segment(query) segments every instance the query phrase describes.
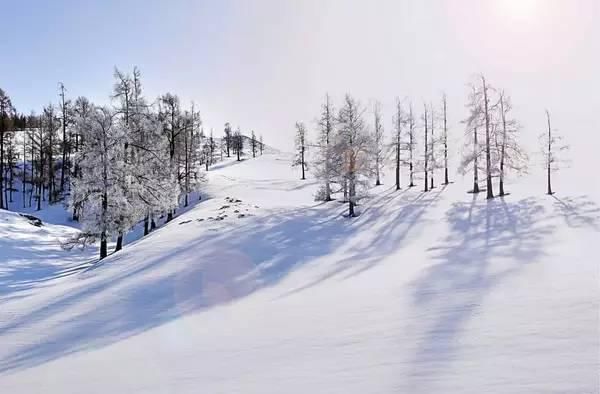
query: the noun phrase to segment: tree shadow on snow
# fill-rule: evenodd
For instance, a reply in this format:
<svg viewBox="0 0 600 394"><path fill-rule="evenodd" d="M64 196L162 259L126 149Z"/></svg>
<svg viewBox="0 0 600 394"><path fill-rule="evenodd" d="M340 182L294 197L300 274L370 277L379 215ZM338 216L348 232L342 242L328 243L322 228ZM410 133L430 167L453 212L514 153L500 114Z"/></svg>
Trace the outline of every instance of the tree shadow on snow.
<svg viewBox="0 0 600 394"><path fill-rule="evenodd" d="M412 385L426 382L443 371L455 358L460 351L460 338L468 322L476 317L485 298L500 283L517 274L528 264L537 264L545 254L543 241L549 237L556 226L553 213L548 211L535 197L510 202L501 198L487 201L481 196L474 195L470 203L455 203L447 213L450 235L439 244L427 250L434 263L413 284L413 304L419 315L417 325L423 339L417 344L413 361ZM594 219L583 213L579 216L568 218L579 225ZM568 215L573 215L570 209Z"/></svg>
<svg viewBox="0 0 600 394"><path fill-rule="evenodd" d="M342 248L339 260L325 267L325 273L301 288L294 289L291 293L305 290L342 273L347 277L371 268L387 253L401 246L401 242L421 216L428 205L436 200L440 194L426 194L415 192L407 194L390 192L362 206L363 216L352 220L342 217L345 209L336 204L321 204L309 209L281 210L265 216L244 218L221 223L222 227L217 227L205 221L198 225L186 224L191 231L205 230L190 242L171 243L158 233L154 233L119 253L109 257L102 266L95 270L79 274L69 282L72 288L48 300L43 301L26 313L4 321L0 326L0 338L10 338L11 334L26 330L43 334L33 343L13 343L0 350L0 375L42 364L75 353L101 348L196 312L242 298L257 290L277 283L297 268L310 261ZM373 236L365 240L361 237L349 248L349 239L361 232L364 226L376 226ZM166 245L148 256L148 247L162 242ZM390 204L397 208L394 215L385 215ZM181 323L178 335L185 341L185 329Z"/></svg>
<svg viewBox="0 0 600 394"><path fill-rule="evenodd" d="M563 217L568 226L572 228L585 227L596 231L600 231L600 207L592 201L587 196L567 197L559 198L555 195L551 195L555 201L554 206L555 210Z"/></svg>

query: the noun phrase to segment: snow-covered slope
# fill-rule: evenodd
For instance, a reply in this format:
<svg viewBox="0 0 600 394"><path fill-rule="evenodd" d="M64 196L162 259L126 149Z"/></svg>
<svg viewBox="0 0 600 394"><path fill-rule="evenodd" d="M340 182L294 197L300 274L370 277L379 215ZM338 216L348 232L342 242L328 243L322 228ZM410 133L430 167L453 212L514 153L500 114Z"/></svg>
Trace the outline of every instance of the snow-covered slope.
<svg viewBox="0 0 600 394"><path fill-rule="evenodd" d="M597 393L599 389L599 271L595 244L599 239L599 196L593 191L544 197L542 186L528 179L510 186L511 196L487 202L484 196L467 195L462 181L424 193L418 187L394 192L391 183L374 189L361 206L361 217L352 220L342 217L346 207L338 202L314 203L315 181L301 182L286 155L274 154L244 161L216 164L210 172L210 198L92 269L61 276L62 264L85 261L85 256L61 251L50 241L66 230L62 227L35 228L11 213L1 213L0 298L0 393L11 393L339 393ZM48 275L37 273L51 265Z"/></svg>

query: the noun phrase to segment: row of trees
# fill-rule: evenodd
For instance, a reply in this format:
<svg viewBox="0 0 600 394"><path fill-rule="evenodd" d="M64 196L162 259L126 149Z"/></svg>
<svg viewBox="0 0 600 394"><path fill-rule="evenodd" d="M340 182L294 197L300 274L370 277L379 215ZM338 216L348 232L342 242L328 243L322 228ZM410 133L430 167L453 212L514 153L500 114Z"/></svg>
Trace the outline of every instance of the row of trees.
<svg viewBox="0 0 600 394"><path fill-rule="evenodd" d="M17 180L21 183L23 206L42 208L42 200L53 204L64 200L72 211L73 219L81 221L83 232L64 246L68 248L100 240L100 258L107 257L107 243L112 237L116 238L116 252L122 248L124 235L138 223L143 223L145 235L156 229L158 218L163 217L170 222L179 206L189 206L191 197L199 193L210 165L233 152L240 161L244 153L244 140L248 140L253 158L264 151L264 143L252 132L250 137L243 136L239 127L233 134L228 123L225 127L225 136L221 138L203 134L201 115L193 105L185 109L176 95L167 93L150 103L143 95L140 70L135 67L131 74L115 69L113 92L110 98L110 105L96 105L83 96L72 101L67 98L65 86L59 85L59 106L48 104L39 116L32 112L28 117L16 112L7 94L0 89L0 208L8 208L8 202L12 202Z"/></svg>
<svg viewBox="0 0 600 394"><path fill-rule="evenodd" d="M367 123L367 109L351 96L347 94L339 110L335 109L328 94L326 95L317 124L318 134L314 143L309 142L306 124L296 122L296 152L293 165L301 167L301 179L305 180L308 167L308 150L315 148L316 152L311 156L315 177L322 183L315 199L330 202L333 194L342 193L344 201L348 202L348 216L355 216L355 206L373 181L376 186L381 185L381 176L386 163L393 162L395 174L395 186L397 190L401 189L401 168L408 167L408 187L416 187L417 173L422 174L423 190L426 192L436 187L436 177L442 170L442 185L450 184L448 103L446 96L442 96L438 105L425 104L419 118L415 114L413 105L397 100L393 120L393 131L390 139L385 134L380 104L376 102L372 107L372 127ZM467 104L468 116L462 123L466 126L462 159L458 168L461 173L473 172L473 194L486 190L488 199L494 197L494 179L498 180L499 196L506 196L505 181L508 172L519 174L527 170L528 156L518 142L522 128L512 114L511 98L505 91L494 88L486 80L484 76L480 76L470 84L470 93ZM558 168L558 152L565 149L553 131L550 122L550 115L547 111L548 131L542 135L544 166L548 174L548 193L551 194L551 173ZM485 187L480 186L479 173L485 174Z"/></svg>
<svg viewBox="0 0 600 394"><path fill-rule="evenodd" d="M221 151L226 153L227 157L230 158L232 153L237 157L237 161L241 161L241 158L244 154L244 147L245 145L244 140L249 140L252 157L256 158L257 154L263 155L264 148L263 137L261 136L257 138L256 134L252 129L251 136L247 137L243 135L239 126L234 132L232 129L230 123L225 123L223 142L224 149Z"/></svg>
<svg viewBox="0 0 600 394"><path fill-rule="evenodd" d="M498 89L489 84L485 77L481 75L471 83L467 106L469 114L467 119L463 122L466 126L465 142L463 158L459 168L462 173L471 171L473 175L473 194L486 190L487 199L495 198L493 179L498 179L498 196L506 196L505 181L508 172L522 173L527 171L529 159L528 155L519 144L519 136L522 132L522 127L518 121L513 115L513 108L511 98L503 89ZM564 163L561 153L568 149L567 145L563 144L562 139L552 129L550 112L546 109L547 125L547 131L540 135L541 154L543 158L543 166L547 173L547 194L553 195L551 177L551 173L560 169L560 163ZM479 173L485 174L485 189L480 188Z"/></svg>
<svg viewBox="0 0 600 394"><path fill-rule="evenodd" d="M380 103L374 103L372 111L373 121L371 129L366 121L367 109L350 95L346 95L340 109L336 110L327 94L317 123L318 131L317 141L313 144L308 143L306 126L300 122L296 124L296 140L297 154L293 164L302 167L302 179L305 179L305 171L308 167L307 160L307 151L309 147L317 149L314 158L315 175L322 183L316 196L317 200L330 201L334 193L343 193L343 199L348 202L348 216L355 216L355 208L373 180L375 186L380 186L385 164L393 160L395 173L395 186L397 190L401 189L401 167L409 167L409 187L414 187L418 169L423 170L425 192L435 187L434 173L438 169L444 169L444 184L449 183L447 102L444 95L438 114L433 104L425 105L423 115L423 145L420 151L417 133L418 124L411 103L406 108L402 101L397 100L393 122L393 133L390 140L386 137ZM440 136L435 134L438 119L442 123Z"/></svg>

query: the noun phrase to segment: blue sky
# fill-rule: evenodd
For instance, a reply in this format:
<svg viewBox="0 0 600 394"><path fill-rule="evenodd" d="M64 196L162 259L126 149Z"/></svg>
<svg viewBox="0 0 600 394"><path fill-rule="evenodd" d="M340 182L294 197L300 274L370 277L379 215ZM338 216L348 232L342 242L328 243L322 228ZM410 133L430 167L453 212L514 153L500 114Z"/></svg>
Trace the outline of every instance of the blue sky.
<svg viewBox="0 0 600 394"><path fill-rule="evenodd" d="M539 134L544 124L544 108L551 108L558 128L578 139L586 132L596 132L600 127L596 113L599 107L600 28L596 22L600 17L600 2L594 0L396 0L384 1L336 0L166 1L148 0L114 1L14 1L0 0L4 36L0 43L0 86L10 94L19 110L27 112L57 99L57 84L63 81L70 96L84 95L99 103L106 103L111 90L113 68L131 69L135 64L141 68L146 94L150 99L168 91L179 94L186 106L193 100L200 107L206 128L220 133L226 120L245 130L254 129L274 145L286 148L291 147L294 122L303 120L312 128L323 96L327 91L338 101L348 91L368 105L376 99L382 101L387 129L391 128L391 113L395 97L408 97L420 108L423 102L437 101L443 90L449 95L451 122L457 139L462 133L461 119L465 116L466 83L473 74L483 72L492 83L512 94L515 110L531 136Z"/></svg>

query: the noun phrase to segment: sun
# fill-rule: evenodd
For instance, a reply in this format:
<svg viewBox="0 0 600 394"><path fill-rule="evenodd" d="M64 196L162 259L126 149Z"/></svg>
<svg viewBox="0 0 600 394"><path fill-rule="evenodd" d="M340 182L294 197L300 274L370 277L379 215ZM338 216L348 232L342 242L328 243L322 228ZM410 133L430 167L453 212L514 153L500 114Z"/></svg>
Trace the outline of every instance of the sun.
<svg viewBox="0 0 600 394"><path fill-rule="evenodd" d="M500 12L506 16L515 19L530 19L534 17L540 5L540 0L496 0L495 4Z"/></svg>

